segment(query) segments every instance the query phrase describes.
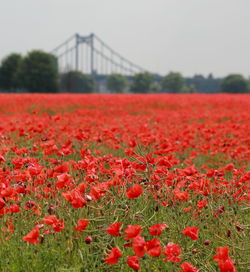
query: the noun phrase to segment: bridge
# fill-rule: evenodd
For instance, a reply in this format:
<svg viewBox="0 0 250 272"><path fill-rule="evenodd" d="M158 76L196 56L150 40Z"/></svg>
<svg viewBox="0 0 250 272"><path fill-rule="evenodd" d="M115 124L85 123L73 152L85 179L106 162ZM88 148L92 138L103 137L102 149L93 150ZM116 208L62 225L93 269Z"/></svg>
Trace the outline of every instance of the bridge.
<svg viewBox="0 0 250 272"><path fill-rule="evenodd" d="M127 59L118 53L114 50L101 39L93 33L87 36L82 36L78 34L73 35L61 44L55 48L52 52L58 59L59 72L64 73L73 70L81 71L86 74L89 74L93 76L104 75L108 75L112 73L117 73L122 74L128 76L132 76L137 73L147 71L147 70Z"/></svg>

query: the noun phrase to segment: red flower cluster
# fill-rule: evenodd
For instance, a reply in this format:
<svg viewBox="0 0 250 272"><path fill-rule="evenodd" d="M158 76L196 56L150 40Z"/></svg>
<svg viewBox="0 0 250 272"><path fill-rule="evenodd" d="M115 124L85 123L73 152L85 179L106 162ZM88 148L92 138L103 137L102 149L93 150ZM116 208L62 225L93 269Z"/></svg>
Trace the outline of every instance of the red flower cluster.
<svg viewBox="0 0 250 272"><path fill-rule="evenodd" d="M248 247L246 239L249 235L247 213L250 200L250 141L249 136L250 118L250 100L248 96L217 95L213 96L186 95L130 95L126 96L80 95L75 96L68 94L47 96L35 94L31 95L1 95L0 104L0 209L1 229L0 242L3 246L13 240L20 239L31 244L40 244L37 250L38 258L40 253L39 248L50 246L49 240L55 239L62 243L62 256L66 252L65 248L70 248L78 257L80 249L84 256L95 255L97 260L105 259L105 263L112 265L126 263L132 269L136 271L144 268L145 263L152 259L170 270L186 272L196 272L203 261L213 263L213 258L204 258L217 250L217 254L213 257L222 272L246 271L248 262L246 252ZM225 241L242 249L236 256L233 250L229 258L229 247L220 247L220 242ZM23 242L19 248L28 251L27 243ZM101 247L101 256L97 256L97 247ZM72 249L65 241L73 241ZM236 266L232 260L236 259L240 255Z"/></svg>
<svg viewBox="0 0 250 272"><path fill-rule="evenodd" d="M167 260L172 262L173 263L179 263L181 260L180 256L181 250L180 245L176 244L172 242L169 242L165 248L164 249L164 254L168 257L164 259L164 261L168 261Z"/></svg>
<svg viewBox="0 0 250 272"><path fill-rule="evenodd" d="M221 272L236 272L235 265L234 267L234 262L232 260L229 256L229 248L227 247L219 247L221 248L217 248L217 255L214 255L214 261L218 262L219 267Z"/></svg>

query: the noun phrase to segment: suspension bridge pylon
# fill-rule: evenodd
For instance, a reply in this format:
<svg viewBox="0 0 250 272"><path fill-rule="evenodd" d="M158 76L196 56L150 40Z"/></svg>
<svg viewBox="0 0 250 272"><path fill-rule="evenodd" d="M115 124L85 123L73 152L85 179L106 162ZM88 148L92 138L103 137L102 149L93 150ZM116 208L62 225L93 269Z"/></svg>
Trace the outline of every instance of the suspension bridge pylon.
<svg viewBox="0 0 250 272"><path fill-rule="evenodd" d="M102 75L108 75L114 73L119 73L128 76L132 76L137 73L142 72L146 72L147 70L125 58L114 50L96 35L92 33L86 36L82 36L78 34L73 35L61 44L55 48L52 52L58 59L59 72L63 73L74 70L84 72L82 73L93 75L91 76Z"/></svg>

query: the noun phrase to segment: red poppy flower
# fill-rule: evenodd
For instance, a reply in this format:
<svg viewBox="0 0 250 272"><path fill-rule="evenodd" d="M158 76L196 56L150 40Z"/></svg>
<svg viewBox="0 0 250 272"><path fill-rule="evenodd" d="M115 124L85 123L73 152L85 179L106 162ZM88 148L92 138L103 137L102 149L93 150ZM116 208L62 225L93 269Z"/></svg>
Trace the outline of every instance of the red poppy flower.
<svg viewBox="0 0 250 272"><path fill-rule="evenodd" d="M105 258L105 262L111 265L113 264L117 264L119 258L122 257L122 252L118 249L120 248L115 247L113 248L112 248L110 253L106 259Z"/></svg>
<svg viewBox="0 0 250 272"><path fill-rule="evenodd" d="M213 260L214 258L214 261L218 262L220 268L220 272L236 272L233 260L229 257L229 248L227 247L221 247L216 249L217 253L217 255L214 255Z"/></svg>
<svg viewBox="0 0 250 272"><path fill-rule="evenodd" d="M5 162L6 161L4 157L1 155L0 156L0 162Z"/></svg>
<svg viewBox="0 0 250 272"><path fill-rule="evenodd" d="M163 260L166 261L168 260L174 263L177 263L181 261L180 256L180 245L176 244L172 242L171 243L170 241L164 249L164 254L168 257Z"/></svg>
<svg viewBox="0 0 250 272"><path fill-rule="evenodd" d="M155 238L151 240L148 240L146 244L147 250L147 252L150 256L155 257L159 257L161 253L161 251L160 240L156 238Z"/></svg>
<svg viewBox="0 0 250 272"><path fill-rule="evenodd" d="M62 193L62 197L64 198L71 203L71 205L75 208L81 208L85 205L85 201L82 196L81 192L76 189L75 190L69 191Z"/></svg>
<svg viewBox="0 0 250 272"><path fill-rule="evenodd" d="M183 208L183 211L186 212L186 213L191 211L192 209L192 207L190 206Z"/></svg>
<svg viewBox="0 0 250 272"><path fill-rule="evenodd" d="M12 213L18 213L20 210L20 206L18 204L14 204L9 206L9 211Z"/></svg>
<svg viewBox="0 0 250 272"><path fill-rule="evenodd" d="M198 272L198 269L191 264L187 262L185 262L181 264L182 272Z"/></svg>
<svg viewBox="0 0 250 272"><path fill-rule="evenodd" d="M134 270L136 271L140 270L139 261L137 256L129 256L127 259L127 263L129 266L130 267Z"/></svg>
<svg viewBox="0 0 250 272"><path fill-rule="evenodd" d="M233 163L229 163L231 164L227 164L225 167L225 170L229 171L233 169L234 169L234 164Z"/></svg>
<svg viewBox="0 0 250 272"><path fill-rule="evenodd" d="M57 176L58 181L55 182L55 187L58 189L60 189L66 186L70 185L71 179L70 175L66 173L64 173Z"/></svg>
<svg viewBox="0 0 250 272"><path fill-rule="evenodd" d="M135 184L135 185L128 189L126 195L128 198L133 199L139 196L143 193L143 189L141 185L137 184Z"/></svg>
<svg viewBox="0 0 250 272"><path fill-rule="evenodd" d="M77 187L76 189L82 193L84 193L86 189L87 185L84 183L80 183Z"/></svg>
<svg viewBox="0 0 250 272"><path fill-rule="evenodd" d="M32 244L38 244L39 242L39 228L36 227L32 229L27 235L22 238L22 240L28 242Z"/></svg>
<svg viewBox="0 0 250 272"><path fill-rule="evenodd" d="M200 211L201 210L205 207L207 206L207 200L205 199L200 201L197 203L197 207Z"/></svg>
<svg viewBox="0 0 250 272"><path fill-rule="evenodd" d="M64 223L62 219L58 219L52 226L53 230L56 232L60 232L64 230Z"/></svg>
<svg viewBox="0 0 250 272"><path fill-rule="evenodd" d="M58 219L57 218L55 215L48 215L50 216L46 216L43 218L43 222L48 225L52 225L57 222Z"/></svg>
<svg viewBox="0 0 250 272"><path fill-rule="evenodd" d="M127 236L123 239L128 240L134 238L140 234L142 229L143 228L139 225L128 225L124 232L126 235Z"/></svg>
<svg viewBox="0 0 250 272"><path fill-rule="evenodd" d="M77 227L74 228L75 231L79 231L81 232L85 230L89 223L90 222L86 219L79 219L77 223Z"/></svg>
<svg viewBox="0 0 250 272"><path fill-rule="evenodd" d="M213 256L215 257L213 257L214 261L224 261L228 259L229 257L229 247L221 247L216 249L217 253L218 254Z"/></svg>
<svg viewBox="0 0 250 272"><path fill-rule="evenodd" d="M236 272L236 271L233 260L230 258L228 258L228 259L224 261L221 261L217 264L219 264L220 272Z"/></svg>
<svg viewBox="0 0 250 272"><path fill-rule="evenodd" d="M196 240L198 239L198 235L199 229L196 227L186 227L182 232L184 235L189 236L192 240Z"/></svg>
<svg viewBox="0 0 250 272"><path fill-rule="evenodd" d="M7 226L7 228L9 232L14 233L15 228L13 224L12 223L11 221Z"/></svg>
<svg viewBox="0 0 250 272"><path fill-rule="evenodd" d="M5 200L4 202L3 198L0 197L0 209L2 209L5 205Z"/></svg>
<svg viewBox="0 0 250 272"><path fill-rule="evenodd" d="M188 192L183 191L183 192L178 189L177 188L174 192L175 199L180 200L187 200L185 201L189 200L189 196Z"/></svg>
<svg viewBox="0 0 250 272"><path fill-rule="evenodd" d="M156 224L148 228L151 236L157 236L161 235L162 231L166 228L168 228L168 225L166 224Z"/></svg>
<svg viewBox="0 0 250 272"><path fill-rule="evenodd" d="M58 219L57 217L53 215L48 215L50 216L46 216L43 218L43 222L48 225L51 225L53 230L56 232L60 232L64 230L64 223L62 219Z"/></svg>
<svg viewBox="0 0 250 272"><path fill-rule="evenodd" d="M133 239L133 241L132 246L133 250L138 257L140 257L144 256L144 255L146 251L146 244L145 239L140 236L138 236Z"/></svg>
<svg viewBox="0 0 250 272"><path fill-rule="evenodd" d="M122 223L121 222L117 222L113 224L108 227L106 231L107 233L113 236L121 236L120 231L120 227Z"/></svg>

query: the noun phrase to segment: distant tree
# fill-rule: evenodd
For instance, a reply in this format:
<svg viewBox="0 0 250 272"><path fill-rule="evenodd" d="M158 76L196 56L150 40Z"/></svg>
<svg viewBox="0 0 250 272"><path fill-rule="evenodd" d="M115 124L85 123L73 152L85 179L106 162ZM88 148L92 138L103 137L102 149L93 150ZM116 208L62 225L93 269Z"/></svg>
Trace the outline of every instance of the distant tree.
<svg viewBox="0 0 250 272"><path fill-rule="evenodd" d="M127 78L121 75L122 74L117 74L113 73L107 77L107 86L108 90L109 90L113 93L123 93L125 90L128 84L128 82Z"/></svg>
<svg viewBox="0 0 250 272"><path fill-rule="evenodd" d="M17 72L22 61L22 56L19 54L13 53L3 59L0 69L0 89L10 91L16 91L18 87Z"/></svg>
<svg viewBox="0 0 250 272"><path fill-rule="evenodd" d="M184 85L184 79L181 73L175 72L171 72L163 78L161 83L162 87L163 90L166 91L176 93L182 92L181 91Z"/></svg>
<svg viewBox="0 0 250 272"><path fill-rule="evenodd" d="M181 93L196 93L197 91L194 85L192 84L190 85L184 86L181 91Z"/></svg>
<svg viewBox="0 0 250 272"><path fill-rule="evenodd" d="M20 83L25 90L32 92L58 92L58 71L57 60L55 56L51 54L38 50L34 50L27 55L23 60L19 68L18 74L18 78Z"/></svg>
<svg viewBox="0 0 250 272"><path fill-rule="evenodd" d="M194 85L198 93L216 93L220 91L220 86L222 79L220 78L213 78L215 77L211 74L209 74L207 78L202 75L198 75L200 74L196 75L192 76L194 77L189 77L185 79L185 85L189 86L190 85Z"/></svg>
<svg viewBox="0 0 250 272"><path fill-rule="evenodd" d="M95 80L90 76L84 74L79 71L70 71L61 75L60 84L60 89L64 92L87 93L89 93L94 92L95 88Z"/></svg>
<svg viewBox="0 0 250 272"><path fill-rule="evenodd" d="M150 91L152 91L154 93L160 92L161 87L160 86L158 82L154 82L151 84Z"/></svg>
<svg viewBox="0 0 250 272"><path fill-rule="evenodd" d="M248 82L242 75L238 74L232 74L230 75L229 75L225 78L224 79L221 84L221 90L222 92L231 93L247 93L248 91Z"/></svg>
<svg viewBox="0 0 250 272"><path fill-rule="evenodd" d="M131 88L131 91L137 93L147 93L151 91L152 91L153 83L153 75L149 74L151 73L143 72L145 73L139 73L134 76L133 81Z"/></svg>

